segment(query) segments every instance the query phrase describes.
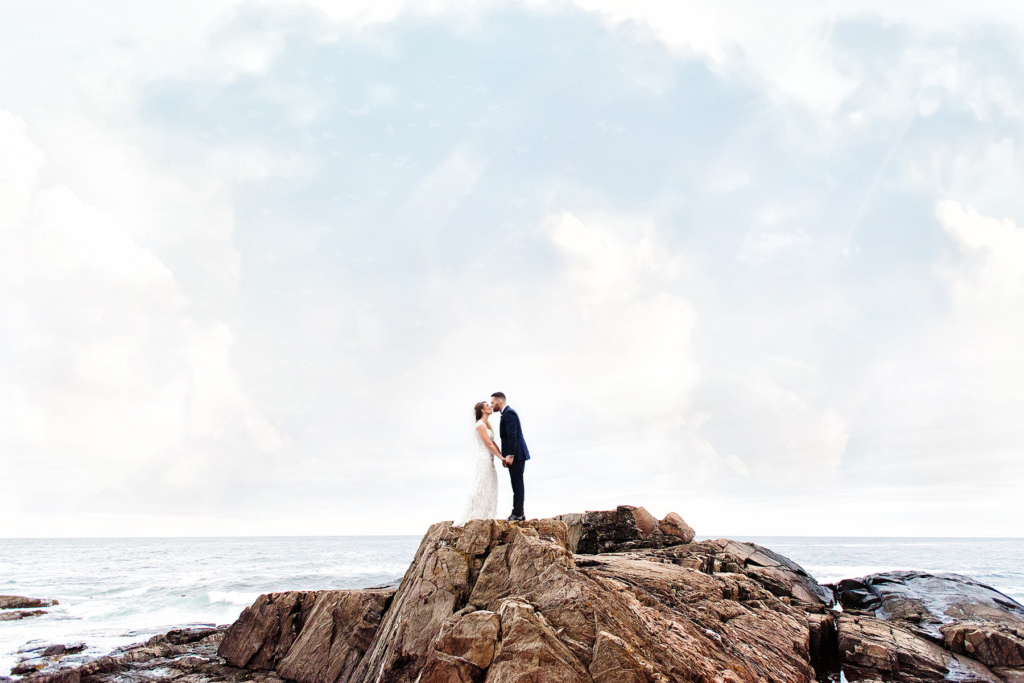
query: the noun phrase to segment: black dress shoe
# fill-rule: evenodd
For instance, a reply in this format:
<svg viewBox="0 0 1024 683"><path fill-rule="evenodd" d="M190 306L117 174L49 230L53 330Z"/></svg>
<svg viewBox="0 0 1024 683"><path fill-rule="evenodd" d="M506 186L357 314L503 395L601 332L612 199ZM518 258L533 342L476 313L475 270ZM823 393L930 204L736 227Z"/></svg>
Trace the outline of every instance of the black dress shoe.
<svg viewBox="0 0 1024 683"><path fill-rule="evenodd" d="M517 521L521 519L521 518L513 514L507 518L507 521Z"/></svg>

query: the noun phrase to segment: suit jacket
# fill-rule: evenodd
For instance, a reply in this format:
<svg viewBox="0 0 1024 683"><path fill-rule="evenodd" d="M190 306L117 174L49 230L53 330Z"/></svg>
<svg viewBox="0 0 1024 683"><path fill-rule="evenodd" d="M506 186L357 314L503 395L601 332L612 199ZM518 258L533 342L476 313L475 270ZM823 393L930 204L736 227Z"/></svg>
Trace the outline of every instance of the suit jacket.
<svg viewBox="0 0 1024 683"><path fill-rule="evenodd" d="M501 414L499 429L502 456L513 456L515 460L529 460L530 456L522 431L518 414L507 405Z"/></svg>

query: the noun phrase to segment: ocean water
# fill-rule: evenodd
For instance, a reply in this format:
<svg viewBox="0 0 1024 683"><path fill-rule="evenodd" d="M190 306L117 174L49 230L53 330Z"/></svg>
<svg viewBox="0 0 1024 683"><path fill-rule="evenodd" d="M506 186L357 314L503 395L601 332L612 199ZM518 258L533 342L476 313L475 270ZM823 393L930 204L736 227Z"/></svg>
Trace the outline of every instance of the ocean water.
<svg viewBox="0 0 1024 683"><path fill-rule="evenodd" d="M414 555L420 536L383 537L195 538L165 539L0 539L0 593L59 599L60 605L42 617L0 623L0 675L6 674L18 659L17 650L27 644L86 642L88 654L97 656L177 626L231 623L260 593L287 590L358 588L385 584L401 578ZM735 537L768 547L796 561L821 583L882 571L911 569L964 574L992 586L1024 604L1024 539Z"/></svg>

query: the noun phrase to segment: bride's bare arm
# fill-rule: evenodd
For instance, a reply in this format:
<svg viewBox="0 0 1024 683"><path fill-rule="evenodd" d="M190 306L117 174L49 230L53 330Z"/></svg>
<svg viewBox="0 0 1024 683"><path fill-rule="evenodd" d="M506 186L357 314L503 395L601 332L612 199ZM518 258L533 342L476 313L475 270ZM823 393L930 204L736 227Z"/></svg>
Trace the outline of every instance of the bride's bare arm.
<svg viewBox="0 0 1024 683"><path fill-rule="evenodd" d="M479 424L476 428L483 442L490 452L497 457L501 458L500 450L498 450L485 426L483 424Z"/></svg>

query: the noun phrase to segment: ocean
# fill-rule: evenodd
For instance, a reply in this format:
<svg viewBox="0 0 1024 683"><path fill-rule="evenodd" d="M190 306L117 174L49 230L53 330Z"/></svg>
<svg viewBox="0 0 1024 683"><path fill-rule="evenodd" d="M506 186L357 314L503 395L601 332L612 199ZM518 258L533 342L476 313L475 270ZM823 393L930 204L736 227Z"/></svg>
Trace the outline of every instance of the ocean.
<svg viewBox="0 0 1024 683"><path fill-rule="evenodd" d="M88 654L98 656L178 626L231 623L260 593L287 590L358 588L386 584L401 578L418 548L420 536L352 537L52 539L0 539L0 594L59 599L60 604L44 616L0 623L0 675L5 675L18 659L17 650L28 644L85 642ZM909 569L964 574L992 586L1020 602L1024 602L1024 539L735 537L763 545L796 561L821 583L888 570Z"/></svg>

